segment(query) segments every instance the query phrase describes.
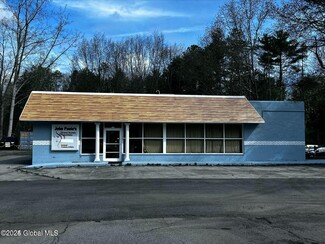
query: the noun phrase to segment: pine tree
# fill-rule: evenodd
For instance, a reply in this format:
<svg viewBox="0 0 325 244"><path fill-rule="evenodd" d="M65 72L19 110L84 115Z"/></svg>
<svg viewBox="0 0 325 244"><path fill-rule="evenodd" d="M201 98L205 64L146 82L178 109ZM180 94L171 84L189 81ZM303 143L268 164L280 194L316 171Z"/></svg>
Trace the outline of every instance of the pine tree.
<svg viewBox="0 0 325 244"><path fill-rule="evenodd" d="M277 68L278 72L277 86L279 90L279 95L278 99L283 100L285 99L286 89L286 83L284 78L284 74L290 70L297 72L301 71L301 68L297 65L298 61L303 60L306 56L306 48L304 44L300 45L297 41L289 39L289 33L279 30L273 35L264 34L260 40L262 53L259 58L260 64L266 69L271 71Z"/></svg>

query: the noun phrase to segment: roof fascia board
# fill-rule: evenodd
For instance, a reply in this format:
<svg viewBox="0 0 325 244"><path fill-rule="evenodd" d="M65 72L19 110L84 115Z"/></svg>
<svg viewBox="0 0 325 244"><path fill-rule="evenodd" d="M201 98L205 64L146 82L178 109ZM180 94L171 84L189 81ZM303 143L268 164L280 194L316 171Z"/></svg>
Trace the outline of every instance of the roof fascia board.
<svg viewBox="0 0 325 244"><path fill-rule="evenodd" d="M209 95L192 95L172 94L151 94L131 93L103 93L83 92L66 92L46 91L32 91L31 95L32 93L38 94L56 94L69 95L67 94L76 95L88 95L107 96L139 96L158 97L183 97L202 98L231 98L229 99L236 98L247 98L244 96L229 96Z"/></svg>

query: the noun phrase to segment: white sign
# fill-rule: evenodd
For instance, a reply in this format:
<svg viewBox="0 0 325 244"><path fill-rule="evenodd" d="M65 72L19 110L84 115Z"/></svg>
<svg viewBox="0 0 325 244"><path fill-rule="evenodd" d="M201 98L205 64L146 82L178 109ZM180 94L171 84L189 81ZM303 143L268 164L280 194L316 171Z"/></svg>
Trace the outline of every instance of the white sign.
<svg viewBox="0 0 325 244"><path fill-rule="evenodd" d="M52 127L52 133L51 150L58 151L67 151L78 150L79 132L79 125L77 124L53 124Z"/></svg>

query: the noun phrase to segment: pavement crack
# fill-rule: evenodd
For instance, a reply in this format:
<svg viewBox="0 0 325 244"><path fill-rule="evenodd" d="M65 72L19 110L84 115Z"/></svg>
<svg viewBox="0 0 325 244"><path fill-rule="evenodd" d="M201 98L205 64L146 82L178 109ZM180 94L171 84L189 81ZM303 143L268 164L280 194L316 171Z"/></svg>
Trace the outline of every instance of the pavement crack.
<svg viewBox="0 0 325 244"><path fill-rule="evenodd" d="M150 229L145 231L139 232L139 233L143 234L144 233L148 233L161 229L168 228L168 225L167 227L165 226L160 226L162 227L158 227Z"/></svg>
<svg viewBox="0 0 325 244"><path fill-rule="evenodd" d="M169 228L171 225L172 224L168 224L165 219L164 217L163 219L163 223L164 221L165 226L162 226L150 229L145 231L140 232L138 232L142 234L145 233L149 233L160 229Z"/></svg>
<svg viewBox="0 0 325 244"><path fill-rule="evenodd" d="M318 242L312 239L308 238L302 237L299 235L290 230L287 231L287 232L299 240L303 242L301 243L306 243L308 242L314 244L318 243Z"/></svg>
<svg viewBox="0 0 325 244"><path fill-rule="evenodd" d="M52 242L52 244L56 243L60 243L60 236L62 236L67 230L69 228L70 222L68 222L65 227L63 231L58 233L58 234L54 239Z"/></svg>
<svg viewBox="0 0 325 244"><path fill-rule="evenodd" d="M268 224L272 224L272 223L268 218L264 217L256 217L257 220L262 220L268 223Z"/></svg>
<svg viewBox="0 0 325 244"><path fill-rule="evenodd" d="M48 175L39 173L31 171L21 168L16 168L15 171L19 173L21 172L27 174L31 174L35 176L37 176L49 178L58 180L62 178L58 177L50 176Z"/></svg>

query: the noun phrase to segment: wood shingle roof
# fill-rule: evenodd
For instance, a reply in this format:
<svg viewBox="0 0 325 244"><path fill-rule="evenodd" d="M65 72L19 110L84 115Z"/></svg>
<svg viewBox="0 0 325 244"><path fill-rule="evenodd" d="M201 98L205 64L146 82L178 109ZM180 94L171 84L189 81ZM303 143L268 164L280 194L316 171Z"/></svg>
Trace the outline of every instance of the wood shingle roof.
<svg viewBox="0 0 325 244"><path fill-rule="evenodd" d="M172 123L264 123L263 119L245 97L241 96L208 96L186 95L165 95L159 94L155 95L141 94L98 93L82 93L60 92L32 92L28 100L20 117L21 121L53 121L64 122L72 121L123 122L149 122Z"/></svg>

